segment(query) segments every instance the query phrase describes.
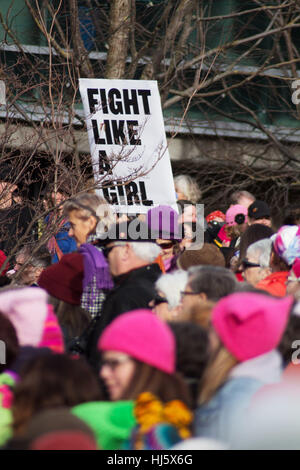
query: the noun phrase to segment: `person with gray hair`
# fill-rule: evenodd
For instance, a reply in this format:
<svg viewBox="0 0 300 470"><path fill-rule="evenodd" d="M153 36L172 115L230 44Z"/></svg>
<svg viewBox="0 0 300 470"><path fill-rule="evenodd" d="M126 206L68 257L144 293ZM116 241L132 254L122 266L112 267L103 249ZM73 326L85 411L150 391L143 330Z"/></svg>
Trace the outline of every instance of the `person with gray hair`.
<svg viewBox="0 0 300 470"><path fill-rule="evenodd" d="M107 295L102 311L101 315L97 320L88 345L87 357L92 366L99 369L99 354L97 348L97 342L103 330L117 317L122 314L132 310L149 308L149 302L155 297L155 283L161 273L160 265L155 262L161 252L161 248L156 244L155 239L150 239L148 226L143 221L138 222L139 228L139 235L137 231L136 221L132 222L122 222L112 225L106 235L105 239L98 240L102 247L102 251L108 262L110 271L114 281L115 286Z"/></svg>
<svg viewBox="0 0 300 470"><path fill-rule="evenodd" d="M253 286L256 286L260 281L264 279L271 274L270 261L272 245L272 242L270 238L266 238L258 241L254 243L249 246L246 252L246 258L242 262L242 274L246 282L247 282Z"/></svg>
<svg viewBox="0 0 300 470"><path fill-rule="evenodd" d="M107 232L110 226L115 220L113 212L106 200L96 194L86 192L77 195L67 200L64 204L63 209L63 213L67 218L70 224L68 235L74 238L76 242L78 250L82 255L84 260L84 270L83 291L81 299L81 307L89 312L93 318L101 314L104 301L107 293L113 286L107 263L102 253L101 247L95 246L96 240Z"/></svg>
<svg viewBox="0 0 300 470"><path fill-rule="evenodd" d="M193 178L188 175L181 174L175 177L174 180L175 189L177 196L178 200L186 200L191 201L194 205L200 200L201 196L201 192L197 183Z"/></svg>
<svg viewBox="0 0 300 470"><path fill-rule="evenodd" d="M180 314L181 310L180 301L181 303L181 293L185 288L188 278L187 272L183 270L178 270L171 273L161 275L155 284L156 293L154 299L149 304L149 305L159 318L165 321L181 321L182 319Z"/></svg>
<svg viewBox="0 0 300 470"><path fill-rule="evenodd" d="M211 301L216 302L222 298L230 294L235 290L237 283L235 276L229 269L217 266L204 265L189 268L187 272L188 274L188 281L184 291L181 292L182 296L181 303L183 314L188 314L192 308L202 304L207 301Z"/></svg>
<svg viewBox="0 0 300 470"><path fill-rule="evenodd" d="M44 269L51 265L51 255L46 246L43 245L36 250L30 245L26 245L20 249L16 255L16 262L14 266L14 270L10 272L10 277L13 277L12 284L31 286L38 286L38 279Z"/></svg>
<svg viewBox="0 0 300 470"><path fill-rule="evenodd" d="M251 193L247 191L243 190L239 190L234 192L230 195L230 205L241 205L248 208L256 199L254 195Z"/></svg>
<svg viewBox="0 0 300 470"><path fill-rule="evenodd" d="M111 208L105 199L93 193L82 193L66 201L63 207L63 213L68 219L71 226L68 234L75 239L78 247L83 243L90 242L94 240L109 229L110 225L115 222L115 218Z"/></svg>

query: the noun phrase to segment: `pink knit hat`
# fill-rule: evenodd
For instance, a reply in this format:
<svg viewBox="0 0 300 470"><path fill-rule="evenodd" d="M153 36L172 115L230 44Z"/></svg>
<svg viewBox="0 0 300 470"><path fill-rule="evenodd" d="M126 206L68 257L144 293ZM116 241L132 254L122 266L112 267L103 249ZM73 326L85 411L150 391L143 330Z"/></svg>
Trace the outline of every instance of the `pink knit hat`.
<svg viewBox="0 0 300 470"><path fill-rule="evenodd" d="M21 288L6 290L0 293L0 311L10 319L16 330L19 343L22 346L29 345L37 348L42 338L43 330L47 315L47 302L48 294L43 290L36 287L24 287L26 288Z"/></svg>
<svg viewBox="0 0 300 470"><path fill-rule="evenodd" d="M247 223L248 219L247 218L248 210L246 207L237 204L230 207L226 212L226 224L230 226L238 225L239 224L243 223ZM240 215L240 214L244 216L244 221L240 222L237 216Z"/></svg>
<svg viewBox="0 0 300 470"><path fill-rule="evenodd" d="M48 304L47 307L47 314L46 319L44 324L42 337L38 347L43 348L41 347L46 347L50 349L55 353L64 353L65 351L64 340L62 331L58 322L58 320L54 312L52 305Z"/></svg>
<svg viewBox="0 0 300 470"><path fill-rule="evenodd" d="M155 315L152 311L145 309L139 309L123 314L118 317L109 325L105 329L98 342L98 349L103 351L108 350L123 352L136 359L152 366L167 373L171 374L175 372L175 340L171 329Z"/></svg>
<svg viewBox="0 0 300 470"><path fill-rule="evenodd" d="M15 328L20 346L47 347L56 353L60 353L64 352L64 344L62 332L52 306L47 304L48 294L42 289L34 287L19 288L6 290L0 293L0 311L9 318Z"/></svg>
<svg viewBox="0 0 300 470"><path fill-rule="evenodd" d="M280 299L275 299L262 294L250 293L236 293L228 296L220 300L212 311L212 322L215 330L229 352L241 362L250 359L268 352L277 347L286 327L291 307L294 301L293 297L287 297Z"/></svg>

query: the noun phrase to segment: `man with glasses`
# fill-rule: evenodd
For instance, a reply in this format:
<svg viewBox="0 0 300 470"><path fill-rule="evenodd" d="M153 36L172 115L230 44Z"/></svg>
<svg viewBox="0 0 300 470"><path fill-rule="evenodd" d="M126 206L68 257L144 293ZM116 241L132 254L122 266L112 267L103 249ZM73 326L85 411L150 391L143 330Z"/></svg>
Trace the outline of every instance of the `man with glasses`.
<svg viewBox="0 0 300 470"><path fill-rule="evenodd" d="M271 239L268 238L257 241L249 246L246 253L246 258L242 262L242 274L246 282L247 282L253 286L255 286L261 281L271 274L270 261L272 243Z"/></svg>
<svg viewBox="0 0 300 470"><path fill-rule="evenodd" d="M159 266L155 261L161 251L160 247L156 244L155 240L149 237L149 231L147 225L141 221L131 221L117 224L113 224L105 235L105 239L98 242L103 246L102 251L108 262L111 275L113 277L115 286L108 294L103 306L101 317L98 319L89 342L88 353L88 357L91 364L97 368L98 362L97 342L104 328L115 318L121 314L132 310L144 308L149 308L149 302L155 297L155 283L161 273Z"/></svg>
<svg viewBox="0 0 300 470"><path fill-rule="evenodd" d="M237 282L233 273L229 269L217 266L205 265L202 266L192 267L188 269L188 281L185 288L181 293L181 303L183 314L189 314L193 308L207 301L217 302L221 298L228 295L234 291L237 285Z"/></svg>

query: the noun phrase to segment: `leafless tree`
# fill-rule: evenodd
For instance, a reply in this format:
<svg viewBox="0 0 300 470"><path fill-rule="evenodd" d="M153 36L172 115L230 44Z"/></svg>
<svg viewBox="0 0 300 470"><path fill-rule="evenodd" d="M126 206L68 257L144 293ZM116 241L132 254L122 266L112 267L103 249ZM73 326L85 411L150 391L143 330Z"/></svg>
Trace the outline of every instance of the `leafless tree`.
<svg viewBox="0 0 300 470"><path fill-rule="evenodd" d="M206 138L206 145L199 146L199 158L196 162L183 160L174 166L175 172L189 172L199 180L207 208L224 207L227 194L235 189L248 189L267 199L273 208L286 206L290 201L290 192L299 186L298 175L299 154L298 137L299 106L292 102L293 84L299 76L299 48L300 6L298 0L248 1L235 3L236 9L230 9L231 2L211 0L177 0L171 1L105 0L25 0L23 9L32 16L32 28L36 29L41 47L25 44L15 28L11 0L5 9L0 7L0 22L2 27L0 79L5 82L7 91L7 108L2 113L0 143L2 164L6 160L13 160L15 168L20 168L19 177L25 179L30 188L39 181L41 190L50 177L56 191L65 172L72 173L77 183L71 192L92 188L90 155L83 155L80 140L84 131L78 88L78 79L95 77L158 80L164 112L169 120L170 138L185 137L188 146L193 139L196 146L195 128L209 130L210 138ZM225 127L236 123L234 129L243 129L242 139L236 140L233 149L229 135L220 131L220 121ZM33 197L37 218L44 214L42 204L37 211L38 193ZM254 146L251 135L257 138Z"/></svg>

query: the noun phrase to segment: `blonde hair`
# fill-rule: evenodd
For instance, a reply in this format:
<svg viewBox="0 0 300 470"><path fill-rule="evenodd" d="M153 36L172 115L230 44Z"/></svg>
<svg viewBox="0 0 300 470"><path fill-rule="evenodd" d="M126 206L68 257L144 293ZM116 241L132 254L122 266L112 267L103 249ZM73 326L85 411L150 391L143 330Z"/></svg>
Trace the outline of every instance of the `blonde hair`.
<svg viewBox="0 0 300 470"><path fill-rule="evenodd" d="M210 360L204 372L203 377L200 384L199 390L198 405L202 405L210 401L217 391L226 381L231 370L238 364L238 360L231 354L219 340L219 347L217 347Z"/></svg>
<svg viewBox="0 0 300 470"><path fill-rule="evenodd" d="M93 216L97 219L98 223L95 231L97 235L101 235L102 233L106 232L112 223L115 223L115 216L110 206L104 198L97 195L97 194L85 192L67 200L64 204L63 209L63 215L68 216L72 210L80 211L78 217L86 221L90 216Z"/></svg>
<svg viewBox="0 0 300 470"><path fill-rule="evenodd" d="M187 175L182 174L175 177L174 180L175 189L182 193L186 196L186 199L194 203L197 203L201 197L201 192L196 181L191 177Z"/></svg>

